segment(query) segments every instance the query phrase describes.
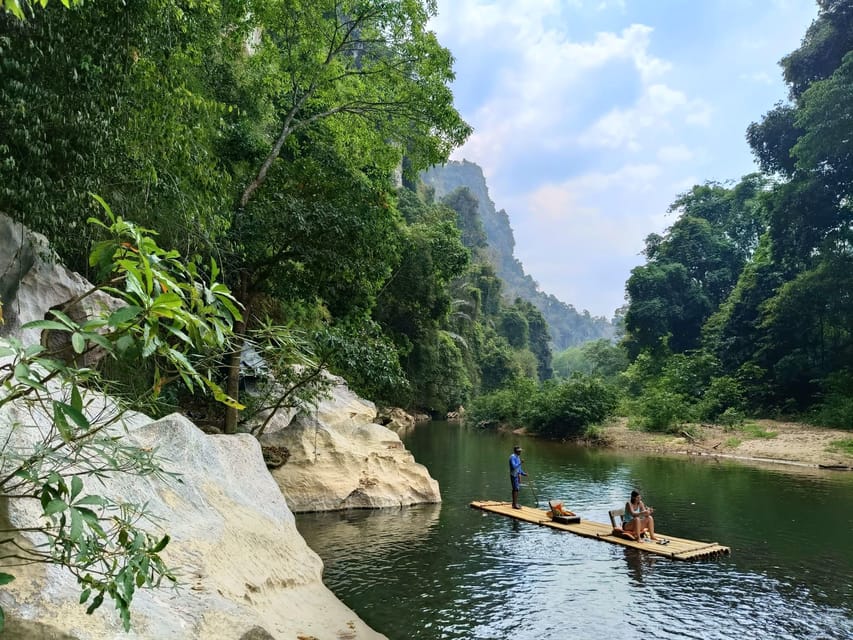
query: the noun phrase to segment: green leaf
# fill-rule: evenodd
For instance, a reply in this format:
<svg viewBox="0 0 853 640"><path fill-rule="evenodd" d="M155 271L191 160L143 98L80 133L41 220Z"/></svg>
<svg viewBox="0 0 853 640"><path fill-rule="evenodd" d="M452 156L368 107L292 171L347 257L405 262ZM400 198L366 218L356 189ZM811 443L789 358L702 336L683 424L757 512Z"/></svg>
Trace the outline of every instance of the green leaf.
<svg viewBox="0 0 853 640"><path fill-rule="evenodd" d="M117 310L109 316L108 321L109 326L114 327L127 322L139 316L143 310L141 307L134 305L130 305Z"/></svg>
<svg viewBox="0 0 853 640"><path fill-rule="evenodd" d="M88 430L91 426L91 424L84 414L74 406L59 402L61 403L57 403L64 415L71 419L77 426L84 430Z"/></svg>
<svg viewBox="0 0 853 640"><path fill-rule="evenodd" d="M77 386L75 384L71 389L71 405L74 409L78 411L82 411L83 406L82 397Z"/></svg>
<svg viewBox="0 0 853 640"><path fill-rule="evenodd" d="M138 273L135 269L128 267L126 274L126 283L127 291L135 295L138 300L147 300L149 293L145 291L141 280Z"/></svg>
<svg viewBox="0 0 853 640"><path fill-rule="evenodd" d="M75 543L79 541L82 534L83 520L81 513L76 509L72 507L70 510L71 517L70 540Z"/></svg>
<svg viewBox="0 0 853 640"><path fill-rule="evenodd" d="M74 332L71 337L72 346L75 352L75 353L82 354L86 347L86 342L82 335L78 332Z"/></svg>
<svg viewBox="0 0 853 640"><path fill-rule="evenodd" d="M82 479L78 476L73 476L71 483L71 488L70 497L72 501L79 495L83 488L83 483Z"/></svg>
<svg viewBox="0 0 853 640"><path fill-rule="evenodd" d="M81 593L80 595L79 604L84 604L88 599L91 594L91 588L85 588Z"/></svg>
<svg viewBox="0 0 853 640"><path fill-rule="evenodd" d="M98 333L94 332L84 333L84 337L90 341L95 343L107 351L112 352L114 347L112 343L106 338L102 335Z"/></svg>
<svg viewBox="0 0 853 640"><path fill-rule="evenodd" d="M15 580L15 576L7 573L0 572L0 586L5 585Z"/></svg>
<svg viewBox="0 0 853 640"><path fill-rule="evenodd" d="M39 344L34 344L26 347L24 353L24 357L29 359L43 352L45 348Z"/></svg>
<svg viewBox="0 0 853 640"><path fill-rule="evenodd" d="M22 330L34 329L64 331L70 331L69 327L59 322L48 320L38 320L36 321L28 322L21 327Z"/></svg>
<svg viewBox="0 0 853 640"><path fill-rule="evenodd" d="M16 376L16 381L21 385L42 391L47 392L46 387L39 381L29 377L29 376Z"/></svg>
<svg viewBox="0 0 853 640"><path fill-rule="evenodd" d="M55 402L53 404L53 421L63 441L67 443L71 441L73 434L71 427L67 420L61 404L63 403Z"/></svg>
<svg viewBox="0 0 853 640"><path fill-rule="evenodd" d="M86 613L91 615L94 611L100 607L103 602L104 598L103 593L99 593L93 600L89 607L86 609Z"/></svg>
<svg viewBox="0 0 853 640"><path fill-rule="evenodd" d="M181 297L172 292L168 292L158 296L150 307L151 311L171 318L174 315L164 310L175 310L180 309L183 305L183 301Z"/></svg>
<svg viewBox="0 0 853 640"><path fill-rule="evenodd" d="M105 506L107 503L106 499L100 496L96 495L88 495L73 503L76 506L86 505L101 506Z"/></svg>
<svg viewBox="0 0 853 640"><path fill-rule="evenodd" d="M153 553L159 553L169 544L170 540L170 536L166 533L163 537L151 551Z"/></svg>
<svg viewBox="0 0 853 640"><path fill-rule="evenodd" d="M83 519L88 525L99 537L103 538L107 537L106 533L101 526L97 516L93 511L85 508L79 508L78 510ZM77 503L79 506L80 502Z"/></svg>
<svg viewBox="0 0 853 640"><path fill-rule="evenodd" d="M74 330L78 328L77 323L64 313L57 309L51 311L52 315L64 324L64 329L69 330L67 329Z"/></svg>
<svg viewBox="0 0 853 640"><path fill-rule="evenodd" d="M44 508L44 515L49 516L63 511L68 508L68 504L64 500L58 499L54 499L49 502Z"/></svg>

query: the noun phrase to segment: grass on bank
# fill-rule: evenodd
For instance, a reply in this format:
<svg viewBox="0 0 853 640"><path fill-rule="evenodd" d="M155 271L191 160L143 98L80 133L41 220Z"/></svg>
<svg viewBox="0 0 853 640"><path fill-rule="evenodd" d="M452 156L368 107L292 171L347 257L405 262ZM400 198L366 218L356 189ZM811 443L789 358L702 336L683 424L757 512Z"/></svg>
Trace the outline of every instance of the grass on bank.
<svg viewBox="0 0 853 640"><path fill-rule="evenodd" d="M853 438L847 438L843 439L832 441L827 448L829 451L841 453L848 455L853 456Z"/></svg>

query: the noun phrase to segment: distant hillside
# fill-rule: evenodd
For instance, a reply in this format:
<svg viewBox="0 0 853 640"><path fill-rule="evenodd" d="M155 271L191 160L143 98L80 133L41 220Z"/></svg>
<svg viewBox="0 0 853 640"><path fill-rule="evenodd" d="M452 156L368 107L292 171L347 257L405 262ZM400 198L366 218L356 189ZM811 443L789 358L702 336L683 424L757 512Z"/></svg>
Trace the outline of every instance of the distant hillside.
<svg viewBox="0 0 853 640"><path fill-rule="evenodd" d="M532 277L524 272L523 265L514 256L514 236L507 212L502 209L497 211L488 193L488 189L482 170L477 164L466 161L459 162L453 161L446 165L432 168L421 175L423 182L435 188L435 198L439 199L462 187L467 188L478 200L480 217L488 242L486 254L505 284L504 295L511 303L517 296L530 302L539 309L548 322L553 343L556 351L591 340L614 337L614 326L605 318L591 316L588 311L578 312L575 307L541 291Z"/></svg>

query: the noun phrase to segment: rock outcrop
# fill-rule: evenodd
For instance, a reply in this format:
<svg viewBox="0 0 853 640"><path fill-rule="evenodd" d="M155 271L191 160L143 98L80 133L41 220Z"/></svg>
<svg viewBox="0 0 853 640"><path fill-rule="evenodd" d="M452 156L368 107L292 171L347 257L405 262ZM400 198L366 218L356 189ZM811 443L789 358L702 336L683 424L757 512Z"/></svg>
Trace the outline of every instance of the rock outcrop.
<svg viewBox="0 0 853 640"><path fill-rule="evenodd" d="M116 474L99 483L89 479L86 490L127 502L146 503L155 520L145 528L168 532L173 539L163 554L168 564L177 570L179 588L136 592L132 608L132 630L126 634L109 600L90 616L78 602L80 589L72 575L58 566L39 564L6 568L17 578L0 591L0 604L6 613L7 627L2 638L103 640L119 638L175 640L261 638L372 639L385 637L373 631L322 584L322 560L310 550L296 529L293 515L265 466L259 443L251 436L207 435L177 413L156 422L140 414L127 414L126 431L114 431L131 445L156 449L165 469L180 475L176 478ZM47 309L62 304L90 287L82 278L51 262L44 242L0 215L0 297L6 322L1 333L30 343L40 340L37 331L21 332L21 324L43 318ZM49 428L48 422L19 403L7 404L0 411L0 443L23 450L38 440L38 428ZM0 502L4 529L25 527L42 518L40 504L19 499ZM109 398L91 396L89 410L111 406ZM18 534L17 541L24 545L39 541Z"/></svg>
<svg viewBox="0 0 853 640"><path fill-rule="evenodd" d="M384 638L370 629L322 584L322 560L310 550L296 529L294 517L264 465L258 442L250 435L208 436L180 415L176 414L152 423L138 416L125 438L140 447L159 447L166 470L180 474L177 480L169 481L126 475L111 478L98 492L116 499L139 504L146 502L155 522L173 538L164 555L168 565L176 567L180 585L177 590L138 591L132 606L132 632L124 634L119 618L108 601L90 617L77 602L79 590L72 575L59 567L44 564L12 568L16 580L3 588L0 601L11 621L10 630L20 629L19 639L49 638L56 629L81 640L163 638L192 640L200 638L240 638L257 627L273 638L315 637L319 639L358 638ZM29 513L18 509L12 515L13 526L25 526L39 516L35 503ZM0 415L0 431L5 439L12 416L7 411Z"/></svg>
<svg viewBox="0 0 853 640"><path fill-rule="evenodd" d="M349 389L342 378L333 378L333 385L326 398L321 400L314 409L300 412L292 420L290 415L274 416L261 440L261 444L286 448L291 453L287 463L271 472L291 509L296 512L388 507L397 507L420 503L436 503L441 501L438 484L405 448L396 433L374 422L377 412L374 404L360 398Z"/></svg>
<svg viewBox="0 0 853 640"><path fill-rule="evenodd" d="M64 305L92 287L82 276L69 270L57 261L45 238L28 230L0 213L0 301L3 321L0 325L0 336L13 335L25 344L38 344L42 338L40 330L34 329L22 330L21 326L31 321L44 319L50 310ZM105 309L115 309L116 301L105 294L98 292L65 310L72 319L79 321L93 317Z"/></svg>
<svg viewBox="0 0 853 640"><path fill-rule="evenodd" d="M398 407L387 407L378 410L377 415L374 419L374 422L390 429L396 432L406 432L415 426L415 417Z"/></svg>

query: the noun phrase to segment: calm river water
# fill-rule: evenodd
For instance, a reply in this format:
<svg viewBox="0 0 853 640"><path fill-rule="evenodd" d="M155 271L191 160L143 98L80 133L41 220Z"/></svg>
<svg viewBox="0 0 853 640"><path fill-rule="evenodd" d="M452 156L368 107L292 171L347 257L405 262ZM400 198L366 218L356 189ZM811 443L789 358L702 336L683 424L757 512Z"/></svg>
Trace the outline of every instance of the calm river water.
<svg viewBox="0 0 853 640"><path fill-rule="evenodd" d="M648 504L655 507L656 528L664 534L717 542L732 547L732 556L696 562L676 561L474 510L467 505L473 500L510 500L507 460L516 439L438 422L421 425L402 438L407 447L440 483L443 504L402 509L297 515L297 527L325 563L324 582L374 629L394 640L451 639L539 640L557 638L835 639L853 639L853 473L749 466L733 462L628 455L524 438L524 463L533 480L522 489L522 502L532 506L552 498L563 498L567 507L588 519L608 522L607 510L622 506L633 487L639 488Z"/></svg>

